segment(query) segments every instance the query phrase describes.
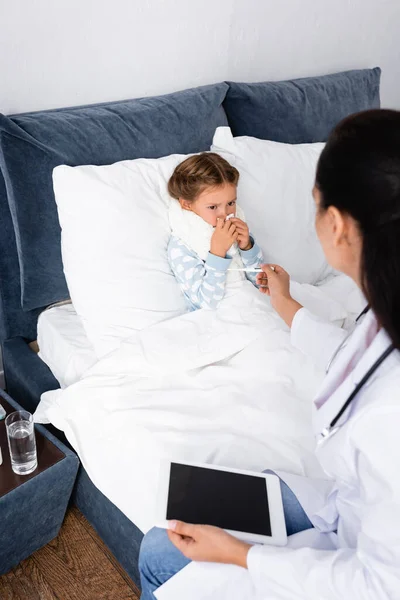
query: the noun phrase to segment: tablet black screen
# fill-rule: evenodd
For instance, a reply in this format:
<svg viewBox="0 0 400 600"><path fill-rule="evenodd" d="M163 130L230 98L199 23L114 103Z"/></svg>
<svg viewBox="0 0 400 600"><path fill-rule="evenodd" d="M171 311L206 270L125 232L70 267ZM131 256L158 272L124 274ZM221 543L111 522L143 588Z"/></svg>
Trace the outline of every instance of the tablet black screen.
<svg viewBox="0 0 400 600"><path fill-rule="evenodd" d="M167 520L176 519L190 523L214 525L226 529L263 535L271 536L271 530L266 483L264 478L186 465L171 463L170 482L167 509Z"/></svg>

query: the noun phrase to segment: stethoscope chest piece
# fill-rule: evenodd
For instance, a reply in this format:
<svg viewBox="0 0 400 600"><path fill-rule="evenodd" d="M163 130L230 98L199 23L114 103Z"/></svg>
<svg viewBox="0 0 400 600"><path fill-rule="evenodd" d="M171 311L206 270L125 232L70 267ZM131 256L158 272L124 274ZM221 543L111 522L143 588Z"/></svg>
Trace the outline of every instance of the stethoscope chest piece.
<svg viewBox="0 0 400 600"><path fill-rule="evenodd" d="M318 440L317 444L321 444L327 440L330 439L340 430L341 426L338 426L332 427L329 426L325 428L320 432L320 436Z"/></svg>

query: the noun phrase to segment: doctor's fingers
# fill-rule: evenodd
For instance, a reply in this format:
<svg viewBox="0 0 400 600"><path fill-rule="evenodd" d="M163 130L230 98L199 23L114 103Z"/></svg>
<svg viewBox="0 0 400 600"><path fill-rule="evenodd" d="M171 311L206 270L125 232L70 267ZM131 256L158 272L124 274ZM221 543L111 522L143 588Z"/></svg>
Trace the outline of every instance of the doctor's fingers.
<svg viewBox="0 0 400 600"><path fill-rule="evenodd" d="M167 534L171 543L185 556L188 558L191 558L191 548L197 543L190 537L185 537L172 531L173 530L167 530Z"/></svg>
<svg viewBox="0 0 400 600"><path fill-rule="evenodd" d="M258 274L256 278L256 283L260 292L267 295L270 295L270 291L268 285L268 278L263 274Z"/></svg>
<svg viewBox="0 0 400 600"><path fill-rule="evenodd" d="M265 265L261 265L261 267L264 271L267 274L272 272L272 275L285 276L290 277L288 272L282 267L280 265L274 264L263 264Z"/></svg>
<svg viewBox="0 0 400 600"><path fill-rule="evenodd" d="M258 288L259 292L268 296L272 295L271 294L269 288L266 286L259 286Z"/></svg>
<svg viewBox="0 0 400 600"><path fill-rule="evenodd" d="M284 269L278 265L270 264L259 265L265 275L269 280L269 285L274 286L278 285L282 283L286 284L290 281L290 277L288 273Z"/></svg>
<svg viewBox="0 0 400 600"><path fill-rule="evenodd" d="M267 284L268 282L268 276L263 272L257 274L256 279L257 284Z"/></svg>
<svg viewBox="0 0 400 600"><path fill-rule="evenodd" d="M196 525L191 524L175 520L170 520L168 523L168 529L173 531L177 534L187 537L192 537L197 527Z"/></svg>
<svg viewBox="0 0 400 600"><path fill-rule="evenodd" d="M260 292L268 296L272 295L271 294L270 288L265 284L261 284L263 285L259 285L258 288Z"/></svg>

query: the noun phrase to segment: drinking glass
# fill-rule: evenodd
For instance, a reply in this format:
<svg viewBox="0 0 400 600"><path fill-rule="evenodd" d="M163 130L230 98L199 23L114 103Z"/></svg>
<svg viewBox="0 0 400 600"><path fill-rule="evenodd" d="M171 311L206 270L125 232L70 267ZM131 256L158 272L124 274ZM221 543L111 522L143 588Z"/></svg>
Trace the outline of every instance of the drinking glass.
<svg viewBox="0 0 400 600"><path fill-rule="evenodd" d="M37 461L36 444L33 417L31 413L22 410L16 411L8 415L5 421L12 469L17 475L26 475L32 473L37 467Z"/></svg>

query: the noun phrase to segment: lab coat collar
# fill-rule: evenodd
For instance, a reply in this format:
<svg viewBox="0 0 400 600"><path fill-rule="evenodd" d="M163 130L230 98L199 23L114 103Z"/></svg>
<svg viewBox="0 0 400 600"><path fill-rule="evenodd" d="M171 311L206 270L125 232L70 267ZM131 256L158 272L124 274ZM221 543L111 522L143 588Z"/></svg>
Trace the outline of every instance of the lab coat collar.
<svg viewBox="0 0 400 600"><path fill-rule="evenodd" d="M318 403L325 398L327 398L320 408L314 411L313 426L315 435L319 436L324 429L329 426L353 391L357 384L391 343L390 339L385 330L381 329L377 334L353 370L342 383L339 383L341 377L358 347L362 346L376 318L371 309L356 328L345 346L332 364L331 368L325 378L314 402ZM382 374L382 370L387 368L390 357L386 360L364 385L366 389L376 377ZM337 423L341 425L347 421L355 404L351 404Z"/></svg>

